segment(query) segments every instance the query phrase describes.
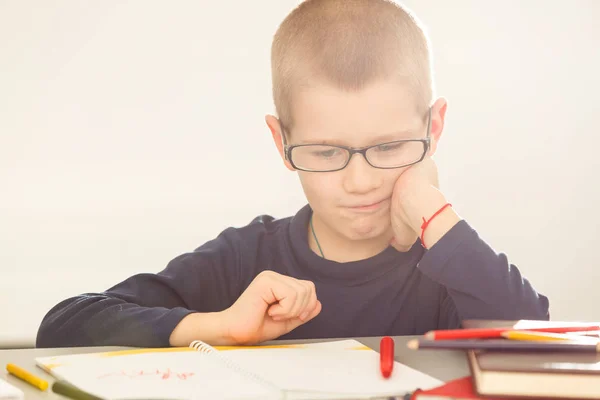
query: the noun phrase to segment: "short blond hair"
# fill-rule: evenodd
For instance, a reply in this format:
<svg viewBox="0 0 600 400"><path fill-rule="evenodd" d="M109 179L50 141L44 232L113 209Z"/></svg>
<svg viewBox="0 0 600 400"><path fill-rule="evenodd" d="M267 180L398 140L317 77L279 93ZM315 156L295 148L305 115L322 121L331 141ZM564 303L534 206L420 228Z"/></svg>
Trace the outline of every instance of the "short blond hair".
<svg viewBox="0 0 600 400"><path fill-rule="evenodd" d="M299 5L283 20L274 36L271 52L273 98L279 119L288 127L292 125L292 115L293 93L300 88L318 83L330 84L342 90L358 90L379 79L398 77L411 88L418 110L424 112L431 102L433 95L433 84L429 41L423 27L413 14L399 5L387 0L306 0Z"/></svg>

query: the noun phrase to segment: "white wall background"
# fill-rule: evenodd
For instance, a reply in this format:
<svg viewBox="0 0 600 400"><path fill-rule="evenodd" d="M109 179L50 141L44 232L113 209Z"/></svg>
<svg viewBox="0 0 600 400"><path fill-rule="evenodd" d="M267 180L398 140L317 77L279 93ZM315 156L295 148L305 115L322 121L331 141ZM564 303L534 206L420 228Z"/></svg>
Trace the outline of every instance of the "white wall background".
<svg viewBox="0 0 600 400"><path fill-rule="evenodd" d="M264 122L264 114L273 112L270 89L269 51L271 38L279 23L299 1L178 1L26 2L0 1L0 345L32 345L41 317L59 300L82 292L101 291L132 274L144 271L158 272L175 256L198 246L228 226L242 226L262 212L282 217L293 214L306 201L295 176L283 168ZM596 272L600 268L598 162L600 100L600 1L514 0L501 2L473 0L406 1L426 24L434 46L438 93L449 100L448 124L437 157L443 189L460 213L498 250L505 252L550 300L553 319L600 319Z"/></svg>

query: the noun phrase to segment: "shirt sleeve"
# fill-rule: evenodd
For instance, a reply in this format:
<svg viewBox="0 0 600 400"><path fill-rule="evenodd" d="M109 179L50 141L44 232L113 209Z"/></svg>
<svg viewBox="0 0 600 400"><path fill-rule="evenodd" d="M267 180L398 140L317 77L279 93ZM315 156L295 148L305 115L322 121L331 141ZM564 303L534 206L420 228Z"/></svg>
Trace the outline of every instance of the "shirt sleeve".
<svg viewBox="0 0 600 400"><path fill-rule="evenodd" d="M226 309L239 297L240 288L238 284L240 280L239 256L236 249L240 245L231 240L231 235L222 234L192 252L181 255L170 262L164 270L156 274L146 273L135 275L102 293L87 293L64 300L52 308L43 319L37 334L36 347L106 346L110 345L144 347L168 347L171 333L183 318L193 312L214 312Z"/></svg>
<svg viewBox="0 0 600 400"><path fill-rule="evenodd" d="M419 269L426 275L446 287L456 310L452 310L451 304L441 307L442 312L456 313L456 315L441 317L450 324L455 326L458 319L496 319L505 320L526 319L545 320L549 319L549 302L547 298L536 291L530 282L524 277L516 266L509 263L506 255L493 250L466 221L462 220L455 226L424 254L419 264Z"/></svg>

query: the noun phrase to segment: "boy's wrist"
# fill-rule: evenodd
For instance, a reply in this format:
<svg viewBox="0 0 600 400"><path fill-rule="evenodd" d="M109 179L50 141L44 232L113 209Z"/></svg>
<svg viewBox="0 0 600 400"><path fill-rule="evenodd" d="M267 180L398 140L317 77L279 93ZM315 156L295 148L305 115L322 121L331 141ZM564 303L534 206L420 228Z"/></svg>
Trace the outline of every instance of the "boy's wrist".
<svg viewBox="0 0 600 400"><path fill-rule="evenodd" d="M173 331L169 340L171 346L178 347L187 347L195 340L199 340L211 345L228 345L232 344L227 335L227 330L224 313L225 312L199 313L192 313L183 318Z"/></svg>
<svg viewBox="0 0 600 400"><path fill-rule="evenodd" d="M448 202L443 193L433 186L427 186L423 187L404 198L403 206L411 227L415 231L420 238L422 233L423 218L428 221L432 218L434 214L447 204ZM461 220L460 216L456 213L452 207L446 207L443 211L433 218L426 228L424 232L423 240L426 247L430 248L436 243L454 226Z"/></svg>
<svg viewBox="0 0 600 400"><path fill-rule="evenodd" d="M460 216L456 213L452 207L447 207L433 219L431 221L423 232L423 244L428 250L433 246L443 237L461 220ZM425 218L429 220L433 214ZM418 232L421 238L421 231Z"/></svg>

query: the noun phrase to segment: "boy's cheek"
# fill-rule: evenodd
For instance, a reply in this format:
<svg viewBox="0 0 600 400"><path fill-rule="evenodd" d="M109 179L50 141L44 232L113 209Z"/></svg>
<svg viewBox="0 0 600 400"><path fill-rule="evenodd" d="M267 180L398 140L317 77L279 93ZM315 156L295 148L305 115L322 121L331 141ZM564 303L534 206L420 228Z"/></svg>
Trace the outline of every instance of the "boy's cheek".
<svg viewBox="0 0 600 400"><path fill-rule="evenodd" d="M303 172L299 172L299 177L304 190L314 193L320 197L326 197L329 195L334 195L335 192L341 190L341 182L336 177L334 173L322 173L318 172L312 173L301 171Z"/></svg>
<svg viewBox="0 0 600 400"><path fill-rule="evenodd" d="M333 206L335 197L327 183L322 183L317 179L313 179L309 177L300 177L301 184L306 198L313 209L321 209Z"/></svg>

